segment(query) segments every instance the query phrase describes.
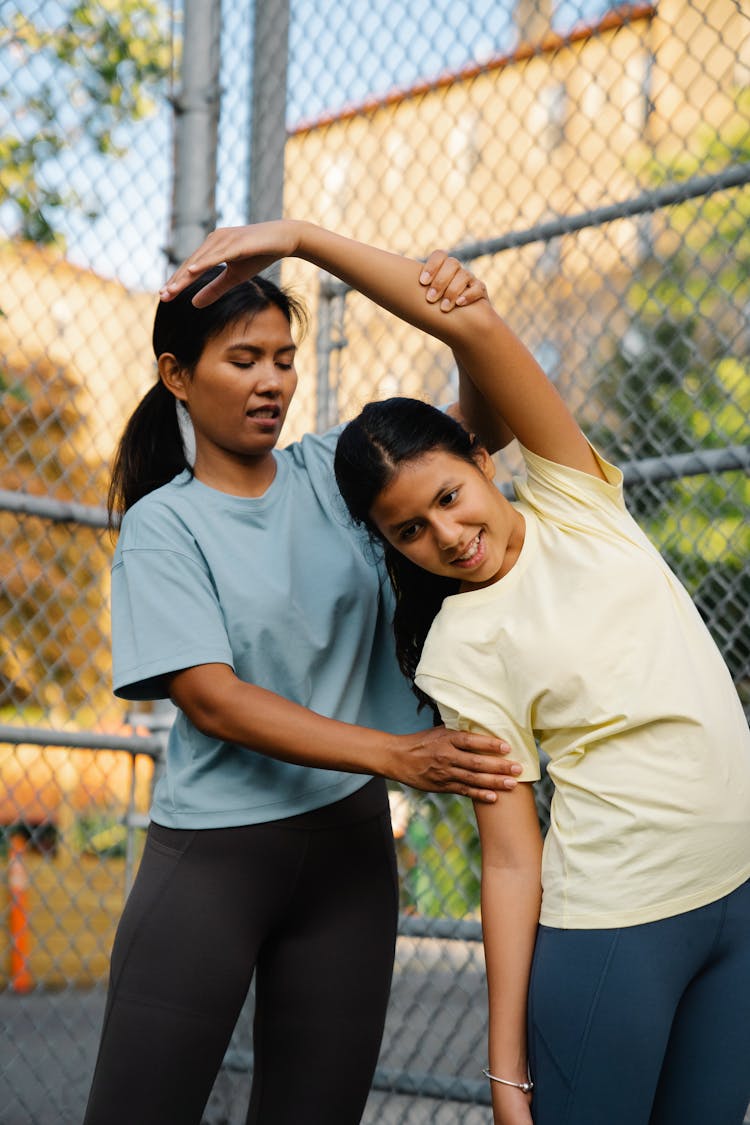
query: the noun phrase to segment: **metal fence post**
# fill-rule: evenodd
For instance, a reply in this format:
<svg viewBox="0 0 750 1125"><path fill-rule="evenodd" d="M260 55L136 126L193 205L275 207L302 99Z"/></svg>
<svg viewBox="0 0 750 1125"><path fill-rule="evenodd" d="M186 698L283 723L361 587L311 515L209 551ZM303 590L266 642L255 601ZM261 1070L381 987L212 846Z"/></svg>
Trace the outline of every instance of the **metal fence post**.
<svg viewBox="0 0 750 1125"><path fill-rule="evenodd" d="M218 141L221 9L221 0L184 0L184 28L180 90L174 100L174 173L171 230L167 251L170 263L177 264L191 253L216 224L216 161Z"/></svg>
<svg viewBox="0 0 750 1125"><path fill-rule="evenodd" d="M289 0L276 0L273 4L257 0L254 7L251 138L249 180L248 221L259 222L280 217L283 209L284 159L286 136L286 108L289 14Z"/></svg>

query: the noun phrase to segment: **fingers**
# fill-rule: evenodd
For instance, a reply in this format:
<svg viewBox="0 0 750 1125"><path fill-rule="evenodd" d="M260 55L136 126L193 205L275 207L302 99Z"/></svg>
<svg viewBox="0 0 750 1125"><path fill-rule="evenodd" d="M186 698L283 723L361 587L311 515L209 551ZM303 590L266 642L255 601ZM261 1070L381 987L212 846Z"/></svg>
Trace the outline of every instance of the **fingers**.
<svg viewBox="0 0 750 1125"><path fill-rule="evenodd" d="M202 307L213 302L234 286L260 273L275 262L293 252L295 244L292 224L281 220L240 227L220 228L208 235L200 247L184 261L167 281L160 291L161 300L170 301L210 267L222 265L226 267L223 273L200 290L193 300L195 307Z"/></svg>
<svg viewBox="0 0 750 1125"><path fill-rule="evenodd" d="M160 290L160 300L169 301L179 294L184 288L190 284L205 270L214 265L219 265L225 263L223 230L217 230L209 234L202 244L178 267ZM222 294L217 292L213 299ZM217 284L213 281L212 286Z"/></svg>
<svg viewBox="0 0 750 1125"><path fill-rule="evenodd" d="M487 297L486 286L455 258L450 256L444 250L437 250L432 252L423 267L419 279L421 284L426 287L426 300L431 303L440 302L440 311L449 312L457 305L462 306L470 304Z"/></svg>

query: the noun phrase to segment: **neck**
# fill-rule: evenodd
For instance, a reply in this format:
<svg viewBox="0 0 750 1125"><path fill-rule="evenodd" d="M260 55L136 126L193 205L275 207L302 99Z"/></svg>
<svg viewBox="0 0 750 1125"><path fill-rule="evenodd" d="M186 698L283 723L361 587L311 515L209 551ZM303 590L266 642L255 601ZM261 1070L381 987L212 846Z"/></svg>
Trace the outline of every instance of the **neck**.
<svg viewBox="0 0 750 1125"><path fill-rule="evenodd" d="M257 498L264 494L275 478L277 466L272 449L253 457L244 457L221 451L208 452L198 450L193 471L196 479L216 490L240 497Z"/></svg>

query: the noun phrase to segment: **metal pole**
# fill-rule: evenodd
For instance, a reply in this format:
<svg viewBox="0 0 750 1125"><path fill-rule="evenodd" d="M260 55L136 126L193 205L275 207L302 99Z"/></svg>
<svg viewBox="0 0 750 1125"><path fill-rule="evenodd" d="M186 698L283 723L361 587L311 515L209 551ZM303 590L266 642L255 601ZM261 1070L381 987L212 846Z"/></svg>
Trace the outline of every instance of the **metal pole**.
<svg viewBox="0 0 750 1125"><path fill-rule="evenodd" d="M220 95L219 79L220 65L221 0L184 0L184 22L180 89L174 99L174 175L171 232L167 253L172 266L184 260L216 225L216 173Z"/></svg>
<svg viewBox="0 0 750 1125"><path fill-rule="evenodd" d="M259 222L281 217L283 209L284 159L286 136L286 104L289 21L289 0L255 0L253 34L252 105L249 181L248 222Z"/></svg>

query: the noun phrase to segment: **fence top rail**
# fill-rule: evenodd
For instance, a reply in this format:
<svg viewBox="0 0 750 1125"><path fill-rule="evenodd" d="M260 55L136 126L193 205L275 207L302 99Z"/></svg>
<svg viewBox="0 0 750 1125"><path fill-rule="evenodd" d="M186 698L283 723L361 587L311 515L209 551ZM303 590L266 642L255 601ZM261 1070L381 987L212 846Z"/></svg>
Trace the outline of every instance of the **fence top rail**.
<svg viewBox="0 0 750 1125"><path fill-rule="evenodd" d="M35 495L22 491L0 490L0 510L26 515L35 516L57 522L69 522L104 530L108 525L108 518L106 509L102 507L87 505L71 501L62 501L46 496Z"/></svg>
<svg viewBox="0 0 750 1125"><path fill-rule="evenodd" d="M733 445L718 449L698 450L689 453L671 454L626 462L621 465L626 483L656 483L698 475L750 468L750 445ZM68 522L103 529L108 526L106 509L6 490L0 490L0 511L33 516L57 522ZM511 492L511 485L503 486L503 492Z"/></svg>
<svg viewBox="0 0 750 1125"><path fill-rule="evenodd" d="M697 198L710 196L716 192L750 185L750 163L731 164L720 172L692 177L681 182L674 182L642 192L638 195L575 214L560 215L522 230L511 231L501 236L462 244L452 248L449 253L464 263L537 242L543 242L622 219L650 213ZM351 286L324 273L320 288L321 296L326 300L351 292Z"/></svg>
<svg viewBox="0 0 750 1125"><path fill-rule="evenodd" d="M134 754L145 754L155 759L160 758L163 752L163 740L157 735L116 735L91 731L64 730L49 728L0 724L0 743L16 745L24 744L60 748L125 751Z"/></svg>

